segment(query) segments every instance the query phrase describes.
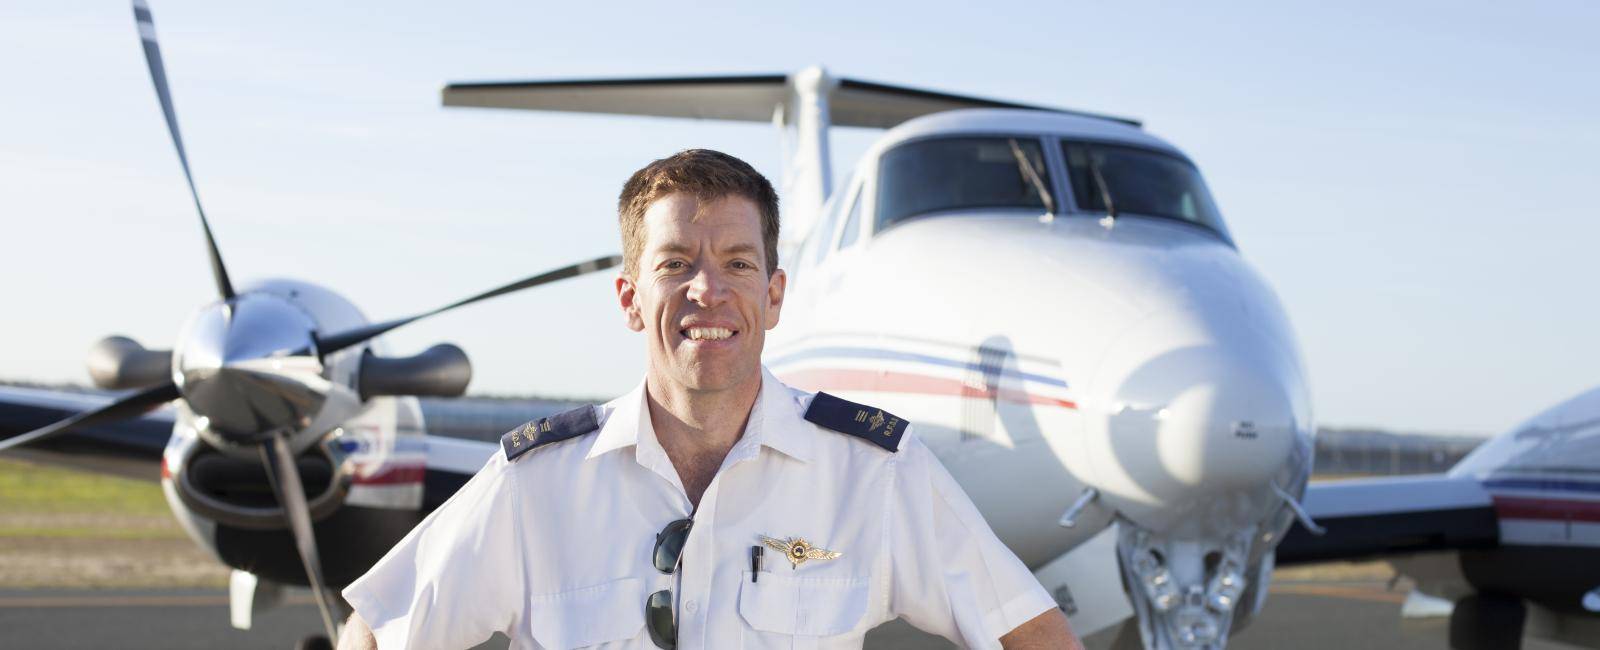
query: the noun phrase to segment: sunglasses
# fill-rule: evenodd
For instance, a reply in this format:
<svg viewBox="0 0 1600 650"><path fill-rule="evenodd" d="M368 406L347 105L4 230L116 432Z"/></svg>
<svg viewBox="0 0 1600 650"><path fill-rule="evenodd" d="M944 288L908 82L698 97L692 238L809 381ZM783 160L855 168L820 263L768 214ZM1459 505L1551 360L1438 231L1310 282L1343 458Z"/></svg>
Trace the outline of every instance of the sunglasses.
<svg viewBox="0 0 1600 650"><path fill-rule="evenodd" d="M676 646L676 625L673 607L673 595L670 588L652 593L646 601L646 623L652 641L661 649L674 650ZM670 523L657 535L652 555L654 567L664 574L673 575L681 560L683 547L693 523L692 519L681 519Z"/></svg>

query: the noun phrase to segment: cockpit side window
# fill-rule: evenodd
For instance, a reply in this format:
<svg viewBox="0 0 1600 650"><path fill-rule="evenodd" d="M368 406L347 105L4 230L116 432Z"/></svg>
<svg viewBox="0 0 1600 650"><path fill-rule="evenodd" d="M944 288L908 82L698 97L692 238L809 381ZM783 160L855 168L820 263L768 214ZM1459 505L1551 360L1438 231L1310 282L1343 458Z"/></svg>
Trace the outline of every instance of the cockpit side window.
<svg viewBox="0 0 1600 650"><path fill-rule="evenodd" d="M844 202L852 195L849 191L834 194L826 204L818 220L807 235L796 255L802 269L817 265L823 260L832 249L831 246L842 211L845 209Z"/></svg>
<svg viewBox="0 0 1600 650"><path fill-rule="evenodd" d="M1067 162L1067 170L1078 209L1090 212L1108 212L1107 199L1113 212L1178 219L1201 225L1225 233L1220 215L1199 172L1191 163L1177 156L1137 147L1081 142L1063 142L1063 155Z"/></svg>
<svg viewBox="0 0 1600 650"><path fill-rule="evenodd" d="M858 238L861 227L860 223L863 201L862 195L864 191L855 194L850 200L850 205L837 248L839 250L847 249L855 243Z"/></svg>
<svg viewBox="0 0 1600 650"><path fill-rule="evenodd" d="M1046 210L1046 200L1040 193L1041 185L1048 185L1049 177L1039 139L1031 136L938 137L901 144L881 156L878 176L876 214L878 231L902 221L943 211L1000 208L1026 208L1036 215Z"/></svg>

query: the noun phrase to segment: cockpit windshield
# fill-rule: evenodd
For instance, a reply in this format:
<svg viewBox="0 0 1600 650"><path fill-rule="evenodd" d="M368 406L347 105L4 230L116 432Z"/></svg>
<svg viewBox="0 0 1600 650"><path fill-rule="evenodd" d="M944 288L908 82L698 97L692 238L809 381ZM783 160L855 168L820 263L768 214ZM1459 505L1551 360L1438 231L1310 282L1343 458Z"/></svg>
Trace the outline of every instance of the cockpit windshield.
<svg viewBox="0 0 1600 650"><path fill-rule="evenodd" d="M1197 169L1189 162L1179 157L1143 148L1095 143L1063 142L1063 151L1073 192L1078 209L1091 212L1110 212L1172 218L1199 224L1220 232L1225 232L1217 209Z"/></svg>
<svg viewBox="0 0 1600 650"><path fill-rule="evenodd" d="M941 211L981 208L1025 208L1044 213L1050 199L1047 187L1050 176L1046 169L1041 145L1037 139L1025 137L952 137L909 142L883 154L880 162L876 216L879 231L901 221Z"/></svg>

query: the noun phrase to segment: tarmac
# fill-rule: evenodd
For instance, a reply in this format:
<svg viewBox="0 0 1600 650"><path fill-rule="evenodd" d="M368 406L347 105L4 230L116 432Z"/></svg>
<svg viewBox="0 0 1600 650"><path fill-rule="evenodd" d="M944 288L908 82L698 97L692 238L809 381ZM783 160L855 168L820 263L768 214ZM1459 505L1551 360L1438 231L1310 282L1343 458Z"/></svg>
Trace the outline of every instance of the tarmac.
<svg viewBox="0 0 1600 650"><path fill-rule="evenodd" d="M222 590L144 589L132 590L0 590L0 647L51 649L101 648L202 649L292 648L303 636L315 633L321 622L307 594L291 595L283 606L258 614L252 630L242 631L230 627L226 593ZM1398 611L1405 594L1388 590L1383 582L1351 582L1277 583L1260 616L1247 628L1236 633L1228 647L1243 650L1290 648L1301 650L1360 648L1365 649L1445 649L1445 618L1402 621ZM941 639L925 635L901 623L890 623L868 634L866 647L875 650L894 650L955 647ZM1114 635L1108 631L1086 639L1091 648L1106 648ZM479 648L506 648L503 636ZM1525 649L1554 647L1529 642Z"/></svg>

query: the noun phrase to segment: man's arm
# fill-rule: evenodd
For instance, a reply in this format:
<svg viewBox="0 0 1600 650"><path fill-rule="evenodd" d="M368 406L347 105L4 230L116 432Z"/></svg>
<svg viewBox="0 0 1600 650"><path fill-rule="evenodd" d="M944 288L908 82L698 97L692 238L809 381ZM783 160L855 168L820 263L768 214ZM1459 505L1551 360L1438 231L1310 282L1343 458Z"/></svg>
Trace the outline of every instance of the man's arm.
<svg viewBox="0 0 1600 650"><path fill-rule="evenodd" d="M341 631L337 646L338 650L378 650L376 640L370 628L358 613L352 613Z"/></svg>
<svg viewBox="0 0 1600 650"><path fill-rule="evenodd" d="M1028 621L1001 637L1000 642L1006 650L1064 649L1071 650L1083 650L1083 646L1072 631L1067 618L1059 609L1051 608Z"/></svg>
<svg viewBox="0 0 1600 650"><path fill-rule="evenodd" d="M998 644L1006 648L1058 648L1081 649L1065 616L1031 571L997 537L959 485L918 438L911 431L902 443L890 535L894 552L890 554L890 611L918 628L970 647L994 648Z"/></svg>

